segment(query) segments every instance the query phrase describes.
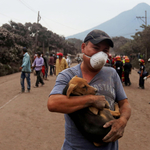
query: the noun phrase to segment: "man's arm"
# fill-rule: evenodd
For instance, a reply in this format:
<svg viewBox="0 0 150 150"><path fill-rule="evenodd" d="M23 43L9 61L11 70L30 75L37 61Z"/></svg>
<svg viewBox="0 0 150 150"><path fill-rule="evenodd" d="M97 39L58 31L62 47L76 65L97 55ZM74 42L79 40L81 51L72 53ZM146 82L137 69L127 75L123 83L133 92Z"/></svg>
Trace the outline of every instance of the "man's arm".
<svg viewBox="0 0 150 150"><path fill-rule="evenodd" d="M129 120L131 113L131 109L130 104L129 104L127 99L123 99L125 100L118 101L119 106L120 110L120 113L121 115L119 119L116 119L108 122L102 127L106 128L110 126L112 126L111 129L111 130L103 139L104 142L113 142L122 137L124 132L124 130L126 126L128 120Z"/></svg>
<svg viewBox="0 0 150 150"><path fill-rule="evenodd" d="M25 56L24 58L24 62L21 67L24 68L22 67L26 66L29 60L29 57Z"/></svg>
<svg viewBox="0 0 150 150"><path fill-rule="evenodd" d="M148 75L147 78L150 78L150 75Z"/></svg>
<svg viewBox="0 0 150 150"><path fill-rule="evenodd" d="M24 57L24 62L19 69L21 71L23 67L25 67L27 64L29 60L29 57L25 56L27 57Z"/></svg>
<svg viewBox="0 0 150 150"><path fill-rule="evenodd" d="M36 63L36 58L32 64L32 67L35 67Z"/></svg>
<svg viewBox="0 0 150 150"><path fill-rule="evenodd" d="M49 110L49 111L54 112L66 113L67 114L74 112L83 108L91 106L101 109L105 107L107 105L106 102L105 96L101 95L94 95L80 96L76 97L78 96L73 96L69 98L67 96L59 94L55 94L57 95L51 95L48 100L47 106Z"/></svg>
<svg viewBox="0 0 150 150"><path fill-rule="evenodd" d="M140 78L141 76L142 78L143 72L143 70L141 70Z"/></svg>
<svg viewBox="0 0 150 150"><path fill-rule="evenodd" d="M44 66L44 58L41 57L42 61L39 65L40 66Z"/></svg>

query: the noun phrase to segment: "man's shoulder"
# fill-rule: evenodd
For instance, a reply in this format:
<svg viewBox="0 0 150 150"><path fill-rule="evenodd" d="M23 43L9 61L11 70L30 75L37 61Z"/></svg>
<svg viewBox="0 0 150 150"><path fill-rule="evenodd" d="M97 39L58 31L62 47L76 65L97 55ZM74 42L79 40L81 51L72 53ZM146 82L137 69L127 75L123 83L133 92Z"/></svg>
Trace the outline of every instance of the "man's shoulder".
<svg viewBox="0 0 150 150"><path fill-rule="evenodd" d="M116 71L113 67L105 66L101 69L104 71L109 72L116 72Z"/></svg>
<svg viewBox="0 0 150 150"><path fill-rule="evenodd" d="M24 57L29 57L29 54L26 52L24 55Z"/></svg>
<svg viewBox="0 0 150 150"><path fill-rule="evenodd" d="M100 71L100 74L103 76L108 77L112 76L110 77L116 77L117 73L115 69L112 67L108 66L104 66Z"/></svg>
<svg viewBox="0 0 150 150"><path fill-rule="evenodd" d="M68 68L62 71L61 73L65 74L69 74L75 76L75 75L79 75L81 72L80 68L80 64L77 65L70 68Z"/></svg>

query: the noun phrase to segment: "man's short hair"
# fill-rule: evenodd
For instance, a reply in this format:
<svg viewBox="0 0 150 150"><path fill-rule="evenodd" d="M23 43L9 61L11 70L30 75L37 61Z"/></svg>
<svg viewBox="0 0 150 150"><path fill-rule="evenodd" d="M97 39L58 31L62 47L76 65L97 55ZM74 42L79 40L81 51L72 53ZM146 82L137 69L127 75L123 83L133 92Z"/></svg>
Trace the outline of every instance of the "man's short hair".
<svg viewBox="0 0 150 150"><path fill-rule="evenodd" d="M111 46L109 47L113 47L114 45L112 39L108 36L109 35L104 32L105 31L98 30L94 30L92 31L88 34L87 35L84 40L84 44L85 43L89 41L94 44L94 45L99 43L105 40L107 40L109 45Z"/></svg>
<svg viewBox="0 0 150 150"><path fill-rule="evenodd" d="M27 48L25 47L23 47L22 50L24 53L27 52Z"/></svg>
<svg viewBox="0 0 150 150"><path fill-rule="evenodd" d="M40 50L39 52L38 50L37 55L39 55L40 57L41 53Z"/></svg>

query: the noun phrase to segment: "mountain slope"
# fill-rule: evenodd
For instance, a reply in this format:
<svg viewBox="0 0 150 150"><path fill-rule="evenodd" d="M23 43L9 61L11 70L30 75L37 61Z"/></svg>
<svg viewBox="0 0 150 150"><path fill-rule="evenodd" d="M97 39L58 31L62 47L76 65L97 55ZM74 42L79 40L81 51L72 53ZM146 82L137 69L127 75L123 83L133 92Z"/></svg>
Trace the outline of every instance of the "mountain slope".
<svg viewBox="0 0 150 150"><path fill-rule="evenodd" d="M110 35L112 37L119 36L123 36L127 38L131 38L131 35L134 35L136 31L136 29L138 29L143 30L139 28L142 24L146 24L143 21L145 21L145 18L142 18L143 20L135 18L138 16L143 17L141 16L145 17L145 11L147 11L147 14L150 14L150 5L149 5L145 3L141 3L137 5L132 9L127 11L125 11L121 13L117 16L101 24L83 32L70 36L66 37L67 39L70 38L76 38L82 40L84 40L85 36L92 30L95 29L99 29L104 31ZM147 25L150 24L150 16L147 15Z"/></svg>

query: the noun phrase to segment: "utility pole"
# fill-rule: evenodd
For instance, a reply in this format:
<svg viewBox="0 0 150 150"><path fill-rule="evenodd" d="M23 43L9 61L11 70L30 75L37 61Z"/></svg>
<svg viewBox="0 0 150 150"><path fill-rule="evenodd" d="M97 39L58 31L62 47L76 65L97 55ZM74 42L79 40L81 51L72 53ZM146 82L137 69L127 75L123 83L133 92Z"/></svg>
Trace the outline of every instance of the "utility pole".
<svg viewBox="0 0 150 150"><path fill-rule="evenodd" d="M139 16L135 17L138 19L141 19L145 24L147 27L147 11L145 11L145 17L141 16L143 17ZM142 19L145 18L145 21Z"/></svg>
<svg viewBox="0 0 150 150"><path fill-rule="evenodd" d="M37 41L38 31L36 31L35 38L35 48L34 53L35 53L37 46ZM40 12L38 10L37 23L38 24L41 19Z"/></svg>
<svg viewBox="0 0 150 150"><path fill-rule="evenodd" d="M147 27L147 11L145 11L145 24Z"/></svg>
<svg viewBox="0 0 150 150"><path fill-rule="evenodd" d="M38 24L41 19L40 12L38 11L38 12L37 22Z"/></svg>
<svg viewBox="0 0 150 150"><path fill-rule="evenodd" d="M142 16L142 17L139 16L135 18L140 19L145 23L145 26L147 26L147 11L145 11L145 17ZM145 53L145 57L146 61L148 59L147 55L148 57L148 49L146 47ZM145 21L142 19L145 18Z"/></svg>

